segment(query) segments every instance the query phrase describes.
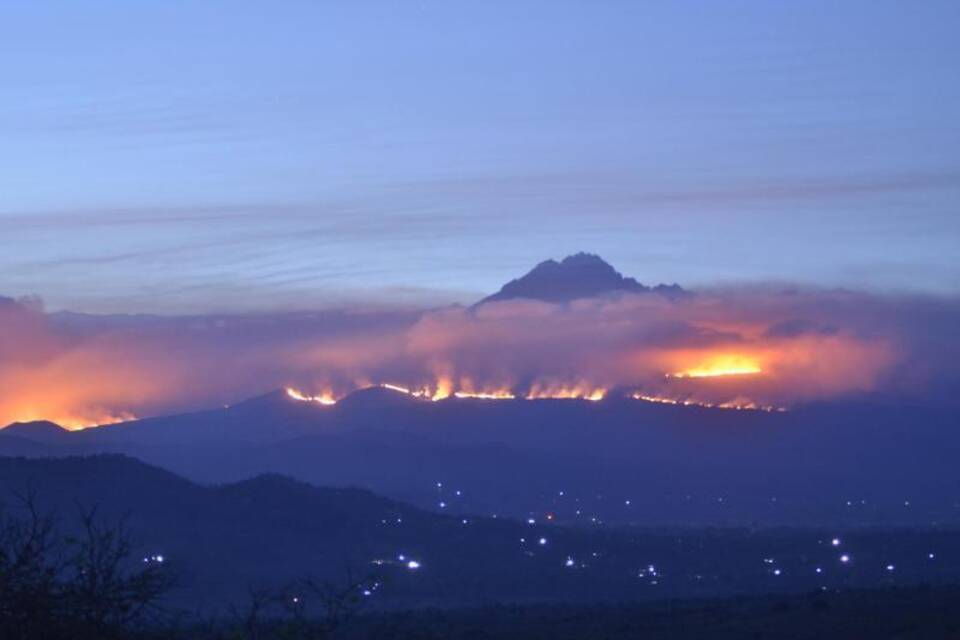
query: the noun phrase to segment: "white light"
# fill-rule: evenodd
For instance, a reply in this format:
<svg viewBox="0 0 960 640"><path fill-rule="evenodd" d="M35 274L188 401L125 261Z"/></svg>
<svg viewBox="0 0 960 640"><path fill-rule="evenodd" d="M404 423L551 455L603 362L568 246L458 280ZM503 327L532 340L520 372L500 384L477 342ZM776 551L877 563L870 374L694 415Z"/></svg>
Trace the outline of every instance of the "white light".
<svg viewBox="0 0 960 640"><path fill-rule="evenodd" d="M565 562L565 566L569 568L569 567L573 567L575 564L574 560L572 558L568 557Z"/></svg>
<svg viewBox="0 0 960 640"><path fill-rule="evenodd" d="M460 490L456 490L455 494L458 496L461 496L462 494Z"/></svg>
<svg viewBox="0 0 960 640"><path fill-rule="evenodd" d="M631 502L629 499L624 501L626 506L630 506Z"/></svg>
<svg viewBox="0 0 960 640"><path fill-rule="evenodd" d="M843 563L848 563L850 560L850 556L846 554L840 556L840 561Z"/></svg>
<svg viewBox="0 0 960 640"><path fill-rule="evenodd" d="M542 546L547 544L547 539L543 537L541 537L538 541L538 543Z"/></svg>
<svg viewBox="0 0 960 640"><path fill-rule="evenodd" d="M467 525L468 523L468 521L465 517L462 521L462 524Z"/></svg>
<svg viewBox="0 0 960 640"><path fill-rule="evenodd" d="M779 569L775 569L772 573L776 576L780 576L781 574L781 570Z"/></svg>
<svg viewBox="0 0 960 640"><path fill-rule="evenodd" d="M895 570L895 566L893 564L889 564L886 566L886 570L891 572Z"/></svg>
<svg viewBox="0 0 960 640"><path fill-rule="evenodd" d="M156 561L159 563L163 563L164 561L164 556L162 555L157 555L156 557Z"/></svg>
<svg viewBox="0 0 960 640"><path fill-rule="evenodd" d="M933 559L935 558L935 554L933 553L929 553L928 556L928 558L932 560Z"/></svg>
<svg viewBox="0 0 960 640"><path fill-rule="evenodd" d="M410 560L407 564L407 568L411 570L415 570L419 569L421 565L418 561L414 560Z"/></svg>
<svg viewBox="0 0 960 640"><path fill-rule="evenodd" d="M533 518L528 518L527 521L528 524L531 525L535 524L535 519Z"/></svg>
<svg viewBox="0 0 960 640"><path fill-rule="evenodd" d="M818 566L815 570L816 573L818 574L822 573L822 569L819 567Z"/></svg>
<svg viewBox="0 0 960 640"><path fill-rule="evenodd" d="M406 560L405 555L401 554L399 555L398 556L398 561L403 562Z"/></svg>
<svg viewBox="0 0 960 640"><path fill-rule="evenodd" d="M363 591L363 595L366 596L371 596L372 592L368 589Z"/></svg>
<svg viewBox="0 0 960 640"><path fill-rule="evenodd" d="M832 546L838 546L841 544L841 540L838 538L833 538L831 541Z"/></svg>
<svg viewBox="0 0 960 640"><path fill-rule="evenodd" d="M439 504L439 507L442 508L446 508L447 505L446 502L441 501Z"/></svg>

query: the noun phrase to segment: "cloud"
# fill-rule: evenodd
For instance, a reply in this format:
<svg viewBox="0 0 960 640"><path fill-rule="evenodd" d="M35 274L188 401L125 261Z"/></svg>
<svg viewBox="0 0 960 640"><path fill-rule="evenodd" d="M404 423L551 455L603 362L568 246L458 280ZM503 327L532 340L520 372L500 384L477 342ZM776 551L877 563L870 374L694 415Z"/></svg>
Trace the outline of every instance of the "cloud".
<svg viewBox="0 0 960 640"><path fill-rule="evenodd" d="M652 395L717 403L740 399L780 406L850 397L877 396L916 403L957 404L953 391L960 383L960 349L953 333L960 324L960 301L945 298L884 296L853 292L756 287L705 291L690 299L674 300L650 294L575 301L567 306L520 300L425 311L343 310L305 313L176 317L136 316L94 316L45 312L38 300L0 300L0 421L48 418L73 426L212 406L235 401L286 385L341 395L361 386L383 382L451 391L511 390L522 395L534 389L629 389ZM759 374L676 378L671 373L757 368Z"/></svg>

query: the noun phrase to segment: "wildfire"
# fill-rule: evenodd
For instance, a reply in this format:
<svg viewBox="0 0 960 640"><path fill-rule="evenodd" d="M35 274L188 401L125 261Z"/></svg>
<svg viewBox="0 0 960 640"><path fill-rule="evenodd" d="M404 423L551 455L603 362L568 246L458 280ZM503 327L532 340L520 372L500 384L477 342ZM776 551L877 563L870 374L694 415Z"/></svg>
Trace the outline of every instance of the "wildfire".
<svg viewBox="0 0 960 640"><path fill-rule="evenodd" d="M416 388L387 383L382 383L377 386L427 400L437 401L451 397L462 399L501 400L511 400L519 398L509 387L491 388L482 388L478 390L468 384L454 392L449 382L439 381L435 387L427 386ZM543 385L535 384L526 395L520 396L527 400L542 399L581 399L593 401L602 400L606 394L606 389L590 387L586 385L565 386L561 385Z"/></svg>
<svg viewBox="0 0 960 640"><path fill-rule="evenodd" d="M773 412L785 412L787 408L770 405L759 405L752 401L745 399L737 399L720 403L714 403L689 399L679 399L661 396L646 395L639 393L635 393L630 396L634 399L652 403L673 405L692 406L731 410L743 410Z"/></svg>
<svg viewBox="0 0 960 640"><path fill-rule="evenodd" d="M526 395L526 400L545 399L581 399L591 401L600 401L605 397L607 390L602 388L596 388L581 384L572 386L558 385L545 385L535 384Z"/></svg>
<svg viewBox="0 0 960 640"><path fill-rule="evenodd" d="M389 383L381 383L364 388L379 387L427 401L435 402L451 397L459 399L506 400L578 399L597 402L607 395L607 389L592 387L584 383L573 385L535 384L526 394L518 396L508 388L488 388L480 391L468 390L450 391L449 387L442 386L413 388ZM746 410L772 412L784 412L786 408L770 405L761 405L749 399L741 398L720 402L644 394L638 392L631 395L633 399L651 403L733 410ZM309 402L327 406L336 404L337 398L330 391L312 395L288 386L285 391L289 398L302 402ZM69 428L78 428L136 419L132 416L106 417L97 422L86 422L82 423L67 421L60 423Z"/></svg>
<svg viewBox="0 0 960 640"><path fill-rule="evenodd" d="M725 354L711 358L705 362L698 364L690 368L673 373L668 373L666 377L679 378L701 378L750 375L762 373L762 369L756 361L745 356Z"/></svg>
<svg viewBox="0 0 960 640"><path fill-rule="evenodd" d="M418 398L434 401L438 401L446 398L451 395L451 389L448 383L441 382L434 388L427 386L421 387L416 389L388 383L382 383L376 386L398 392Z"/></svg>
<svg viewBox="0 0 960 640"><path fill-rule="evenodd" d="M516 397L513 393L508 390L497 390L499 391L485 392L478 392L458 391L453 394L456 398L465 399L501 400L508 399L515 399Z"/></svg>
<svg viewBox="0 0 960 640"><path fill-rule="evenodd" d="M408 395L413 395L413 392L409 388L391 384L387 383L381 383L379 386L382 388L402 393Z"/></svg>
<svg viewBox="0 0 960 640"><path fill-rule="evenodd" d="M42 414L38 412L25 412L15 416L10 422L29 422L41 420L49 420L65 429L73 431L137 420L137 416L129 412L111 413L95 413L91 415L83 414L78 415L72 414L65 415L49 414Z"/></svg>
<svg viewBox="0 0 960 640"><path fill-rule="evenodd" d="M334 405L337 401L330 392L326 392L316 395L309 395L293 388L287 387L285 390L288 396L293 399L299 401L316 403L327 406Z"/></svg>

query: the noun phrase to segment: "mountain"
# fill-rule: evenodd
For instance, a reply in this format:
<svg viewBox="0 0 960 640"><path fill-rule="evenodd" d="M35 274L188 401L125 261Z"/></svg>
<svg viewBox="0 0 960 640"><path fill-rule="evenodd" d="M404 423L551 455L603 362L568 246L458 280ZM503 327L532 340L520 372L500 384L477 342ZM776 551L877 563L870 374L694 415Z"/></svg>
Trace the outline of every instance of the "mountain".
<svg viewBox="0 0 960 640"><path fill-rule="evenodd" d="M557 522L589 527L597 523L658 525L760 525L905 526L960 522L960 483L953 454L960 444L956 411L844 404L799 407L784 414L659 404L611 396L599 401L553 399L532 401L449 398L434 402L378 387L357 392L331 406L295 400L281 390L227 407L194 413L153 418L65 433L52 444L0 433L0 455L54 456L123 453L205 483L232 482L263 473L280 473L321 486L357 486L439 512L499 514L518 518L551 512Z"/></svg>
<svg viewBox="0 0 960 640"><path fill-rule="evenodd" d="M103 525L122 521L135 541L137 557L162 556L179 580L168 604L206 614L245 604L249 589L277 586L307 575L321 581L343 582L348 574L381 584L370 604L387 608L471 605L493 602L640 600L782 591L810 591L818 587L847 588L889 584L884 565L896 562L898 585L960 579L960 541L952 531L850 531L843 536L845 546L858 560L852 567L837 567L836 550L824 542L837 531L795 530L622 530L594 527L568 528L554 526L538 515L533 523L501 518L435 514L359 489L317 487L272 473L225 485L201 485L129 457L102 455L39 460L0 457L0 497L7 517L16 514L16 496L32 495L39 514L55 514L63 533L70 534L82 510L95 509ZM785 575L777 580L761 558L774 558ZM827 567L822 576L813 571L814 562ZM930 562L931 550L944 560Z"/></svg>
<svg viewBox="0 0 960 640"><path fill-rule="evenodd" d="M687 293L677 284L667 285L661 284L654 287L645 286L633 278L625 277L597 255L582 252L567 257L559 262L551 259L540 263L525 275L506 284L496 293L481 300L478 304L490 302L522 298L557 303L569 302L576 299L621 293L656 293L669 296L680 296Z"/></svg>
<svg viewBox="0 0 960 640"><path fill-rule="evenodd" d="M0 429L0 435L13 436L36 442L50 443L63 442L65 437L69 434L68 430L51 421L39 420L40 421L20 422L16 422Z"/></svg>

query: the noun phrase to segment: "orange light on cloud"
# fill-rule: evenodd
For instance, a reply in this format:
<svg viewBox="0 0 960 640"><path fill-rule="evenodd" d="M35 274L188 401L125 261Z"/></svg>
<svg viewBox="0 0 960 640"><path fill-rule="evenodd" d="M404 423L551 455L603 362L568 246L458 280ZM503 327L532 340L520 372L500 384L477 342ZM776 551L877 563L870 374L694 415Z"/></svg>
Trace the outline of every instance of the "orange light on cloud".
<svg viewBox="0 0 960 640"><path fill-rule="evenodd" d="M736 354L720 354L709 356L704 360L698 361L689 368L667 374L667 377L678 378L702 378L761 374L763 370L756 360L748 356Z"/></svg>

